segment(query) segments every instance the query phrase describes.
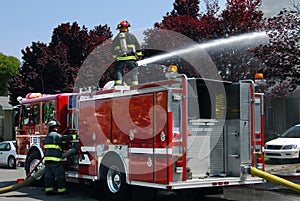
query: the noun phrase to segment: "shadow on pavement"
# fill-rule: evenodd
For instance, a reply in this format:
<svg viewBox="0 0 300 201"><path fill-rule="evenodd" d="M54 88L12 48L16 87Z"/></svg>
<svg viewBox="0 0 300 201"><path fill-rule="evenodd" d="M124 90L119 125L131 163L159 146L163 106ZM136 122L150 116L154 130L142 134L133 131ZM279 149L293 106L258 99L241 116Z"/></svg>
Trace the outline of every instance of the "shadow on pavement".
<svg viewBox="0 0 300 201"><path fill-rule="evenodd" d="M300 163L300 159L270 159L266 161L265 160L265 164L270 165L274 165L289 164L295 164Z"/></svg>
<svg viewBox="0 0 300 201"><path fill-rule="evenodd" d="M108 201L104 198L102 190L98 188L100 186L93 185L89 185L74 183L68 183L67 190L68 188L68 195L63 196L59 195L50 196L46 196L43 187L29 186L18 189L15 191L4 194L0 194L0 200L4 199L13 200L55 200L61 200L68 201L66 200L78 201L80 200L91 201L95 200ZM131 201L199 201L197 200L206 201L237 201L235 200L221 198L221 195L205 196L197 191L193 190L167 191L162 191L150 188L140 187L133 186L132 191L132 197ZM1 187L12 185L16 183L15 181L9 181L5 182L1 182Z"/></svg>

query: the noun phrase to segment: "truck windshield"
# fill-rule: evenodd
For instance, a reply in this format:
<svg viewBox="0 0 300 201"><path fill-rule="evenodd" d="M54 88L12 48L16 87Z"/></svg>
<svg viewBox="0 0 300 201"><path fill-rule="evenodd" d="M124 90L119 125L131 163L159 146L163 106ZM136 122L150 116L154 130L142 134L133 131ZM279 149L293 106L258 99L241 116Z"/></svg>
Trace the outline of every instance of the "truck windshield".
<svg viewBox="0 0 300 201"><path fill-rule="evenodd" d="M29 123L30 109L30 105L24 105L22 108L22 112L21 121L22 125L27 125Z"/></svg>

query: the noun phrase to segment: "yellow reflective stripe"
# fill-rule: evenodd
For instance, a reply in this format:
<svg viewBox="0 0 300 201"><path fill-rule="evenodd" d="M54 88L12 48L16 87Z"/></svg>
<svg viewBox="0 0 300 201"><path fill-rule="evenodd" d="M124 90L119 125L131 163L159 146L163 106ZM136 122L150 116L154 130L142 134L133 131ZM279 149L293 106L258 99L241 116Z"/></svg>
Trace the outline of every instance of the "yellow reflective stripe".
<svg viewBox="0 0 300 201"><path fill-rule="evenodd" d="M44 148L47 149L48 148L57 149L61 150L61 146L59 145L51 144L48 144L44 145Z"/></svg>
<svg viewBox="0 0 300 201"><path fill-rule="evenodd" d="M117 57L117 61L131 60L136 60L136 56L125 56L121 57Z"/></svg>
<svg viewBox="0 0 300 201"><path fill-rule="evenodd" d="M66 188L61 188L57 189L57 192L59 193L66 192Z"/></svg>
<svg viewBox="0 0 300 201"><path fill-rule="evenodd" d="M137 54L136 52L137 56L142 56L142 52L137 52Z"/></svg>
<svg viewBox="0 0 300 201"><path fill-rule="evenodd" d="M121 85L122 84L122 80L115 80L115 84L117 85Z"/></svg>
<svg viewBox="0 0 300 201"><path fill-rule="evenodd" d="M72 139L75 140L76 140L77 136L76 135L72 135Z"/></svg>
<svg viewBox="0 0 300 201"><path fill-rule="evenodd" d="M62 158L52 157L44 157L44 160L47 161L53 161L58 162L62 161Z"/></svg>
<svg viewBox="0 0 300 201"><path fill-rule="evenodd" d="M133 44L127 44L127 47L130 48L135 48L135 45ZM120 46L117 46L113 49L118 50L122 49L121 48Z"/></svg>
<svg viewBox="0 0 300 201"><path fill-rule="evenodd" d="M131 85L138 85L138 81L133 81L132 80Z"/></svg>
<svg viewBox="0 0 300 201"><path fill-rule="evenodd" d="M45 188L45 192L54 191L54 188L52 187L48 187L50 188Z"/></svg>

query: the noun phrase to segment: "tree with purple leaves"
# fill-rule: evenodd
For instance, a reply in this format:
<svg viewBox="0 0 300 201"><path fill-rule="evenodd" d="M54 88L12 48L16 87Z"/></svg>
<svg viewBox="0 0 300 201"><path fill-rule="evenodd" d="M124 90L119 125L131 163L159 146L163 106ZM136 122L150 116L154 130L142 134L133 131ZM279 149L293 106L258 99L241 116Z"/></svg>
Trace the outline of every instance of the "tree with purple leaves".
<svg viewBox="0 0 300 201"><path fill-rule="evenodd" d="M268 81L267 84L267 90L271 96L280 97L285 96L293 92L300 83L300 38L299 34L300 30L300 13L295 11L291 11L284 9L276 16L269 19L266 24L266 29L269 36L269 44L261 45L254 50L255 54L265 65L261 71L265 74Z"/></svg>
<svg viewBox="0 0 300 201"><path fill-rule="evenodd" d="M164 16L162 22L158 22L154 24L154 28L165 29L170 30L185 35L197 43L201 44L214 40L227 38L231 36L235 36L259 31L263 28L264 23L263 16L263 12L259 10L260 0L227 0L226 7L223 11L219 11L218 0L206 0L206 11L200 15L199 0L175 0L173 5L174 9L169 13ZM232 81L237 81L241 79L247 79L254 78L255 73L259 67L259 62L248 50L255 47L260 44L261 39L242 44L238 43L225 45L207 49L205 50L210 56L219 72L221 79ZM151 56L160 52L155 52L150 47L155 46L155 41L160 41L161 36L156 35L154 30L149 30L144 34L146 35L145 44L145 56ZM179 71L190 76L201 76L194 71L192 66L183 59L174 57L168 61L175 62L179 67ZM180 40L180 38L173 39L171 38L163 40L164 46L169 46L170 50L186 46L185 41ZM152 51L147 51L148 47Z"/></svg>
<svg viewBox="0 0 300 201"><path fill-rule="evenodd" d="M227 0L225 9L221 11L217 0L204 0L206 7L204 11L200 10L200 0L174 0L173 9L164 16L162 21L154 23L154 27L144 32L143 52L145 59L166 52L170 52L197 44L201 45L210 42L227 39L233 36L241 36L267 30L270 37L269 42L264 38L210 47L204 50L217 69L221 80L238 81L242 79L254 79L255 72L263 70L269 81L267 92L281 96L293 91L299 83L299 27L299 13L284 12L273 18L263 20L263 13L260 9L261 0ZM76 22L72 24L68 23L62 24L54 29L50 44L39 42L33 42L31 46L22 50L23 58L22 64L19 70L19 75L15 75L9 86L10 101L14 105L18 104L16 100L18 96L24 96L30 92L53 93L70 92L80 87L97 85L103 86L108 80L112 80L111 66L113 62L109 50L112 34L107 25L94 27L90 32L83 25L81 29ZM161 62L166 65L175 64L179 66L179 72L198 77L202 76L194 68L196 62L199 68L205 65L206 60L201 60L199 55L194 62L192 57L197 57L198 53L194 51L188 59L176 55ZM164 74L160 66L142 68L138 78L143 82L149 81L150 75L154 75L158 78L163 78ZM171 35L169 31L176 33ZM157 29L162 30L157 33ZM163 50L159 48L163 46Z"/></svg>
<svg viewBox="0 0 300 201"><path fill-rule="evenodd" d="M100 65L92 69L93 73L87 66L86 71L82 71L80 78L76 78L80 68L89 54L98 46L113 36L107 25L101 26L97 26L92 30L88 31L86 27L80 28L76 22L72 24L68 23L63 23L54 29L51 41L47 44L40 42L33 42L31 46L22 50L23 58L22 56L23 62L19 70L20 74L15 76L10 84L9 90L10 92L10 102L14 105L18 104L17 99L18 95L23 97L30 92L37 92L49 94L52 94L64 92L73 92L75 80L80 79L79 83L84 84L92 79L100 79L96 76L90 76L97 74L97 70L103 70L100 68L107 68L103 65Z"/></svg>

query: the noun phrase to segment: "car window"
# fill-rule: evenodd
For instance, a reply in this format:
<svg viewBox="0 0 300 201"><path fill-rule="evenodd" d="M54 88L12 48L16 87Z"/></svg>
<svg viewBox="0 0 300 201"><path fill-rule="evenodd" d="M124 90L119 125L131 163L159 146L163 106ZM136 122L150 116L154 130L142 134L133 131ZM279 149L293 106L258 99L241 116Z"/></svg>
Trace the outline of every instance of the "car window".
<svg viewBox="0 0 300 201"><path fill-rule="evenodd" d="M283 133L282 136L284 138L300 138L300 126L295 126L293 127L292 127Z"/></svg>
<svg viewBox="0 0 300 201"><path fill-rule="evenodd" d="M0 146L0 151L9 151L10 149L10 144L8 143L1 143Z"/></svg>
<svg viewBox="0 0 300 201"><path fill-rule="evenodd" d="M11 150L11 146L8 142L5 148L5 151L10 151Z"/></svg>
<svg viewBox="0 0 300 201"><path fill-rule="evenodd" d="M0 151L4 151L5 149L5 143L0 143Z"/></svg>

